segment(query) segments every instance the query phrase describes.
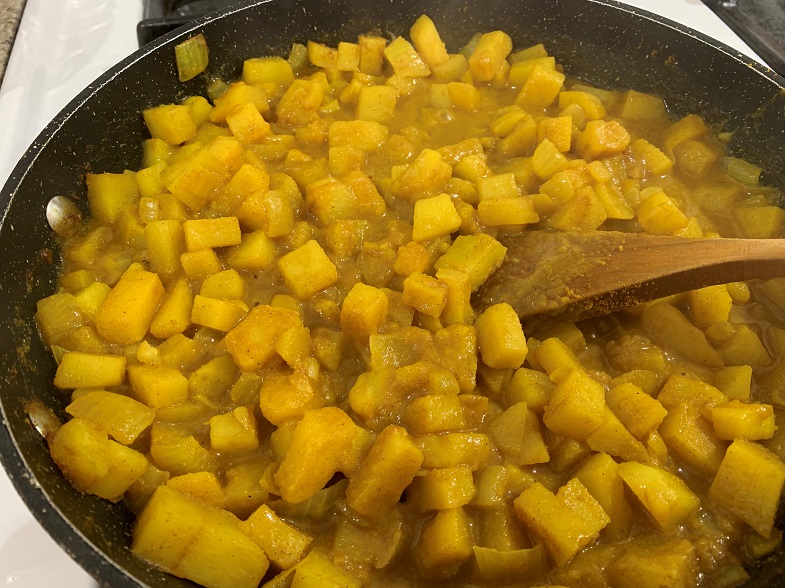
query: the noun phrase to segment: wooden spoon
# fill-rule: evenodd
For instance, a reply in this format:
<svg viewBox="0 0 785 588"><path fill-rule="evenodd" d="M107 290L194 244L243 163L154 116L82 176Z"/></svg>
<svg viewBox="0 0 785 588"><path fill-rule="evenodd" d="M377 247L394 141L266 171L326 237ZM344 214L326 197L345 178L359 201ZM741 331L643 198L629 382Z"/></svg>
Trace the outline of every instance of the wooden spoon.
<svg viewBox="0 0 785 588"><path fill-rule="evenodd" d="M785 276L785 239L697 239L604 231L592 232L565 232L532 231L501 236L499 240L508 248L504 262L474 295L473 303L481 310L499 302L509 302L525 323L558 315L570 320L578 320L602 315L643 302L701 287L737 281Z"/></svg>

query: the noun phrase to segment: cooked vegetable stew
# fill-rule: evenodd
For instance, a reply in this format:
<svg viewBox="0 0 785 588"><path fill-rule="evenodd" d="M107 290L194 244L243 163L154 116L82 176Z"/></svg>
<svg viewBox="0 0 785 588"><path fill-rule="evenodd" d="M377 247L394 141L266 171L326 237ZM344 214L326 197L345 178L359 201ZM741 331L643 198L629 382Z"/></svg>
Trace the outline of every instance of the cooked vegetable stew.
<svg viewBox="0 0 785 588"><path fill-rule="evenodd" d="M517 50L501 30L474 36L458 53L448 53L432 20L422 15L406 39L369 36L332 46L294 44L290 56L248 59L240 81L209 80L206 94L143 111L148 130L142 170L86 175L91 218L64 242L59 292L40 301L35 319L58 364L54 385L71 395L66 422L48 437L52 458L76 489L128 505L138 516L130 549L153 565L207 587L444 586L739 586L749 578L743 566L778 549L783 535L774 523L785 476L783 437L776 427L785 399L785 281L711 286L580 324L557 321L525 335L511 306L471 307L471 294L500 266L506 250L496 238L502 232L623 230L693 237L780 238L785 220L776 191L759 184L760 168L724 154L723 139L694 114L674 121L660 98L630 90L604 90L568 78L542 45ZM183 78L199 75L208 55L203 38L193 45Z"/></svg>

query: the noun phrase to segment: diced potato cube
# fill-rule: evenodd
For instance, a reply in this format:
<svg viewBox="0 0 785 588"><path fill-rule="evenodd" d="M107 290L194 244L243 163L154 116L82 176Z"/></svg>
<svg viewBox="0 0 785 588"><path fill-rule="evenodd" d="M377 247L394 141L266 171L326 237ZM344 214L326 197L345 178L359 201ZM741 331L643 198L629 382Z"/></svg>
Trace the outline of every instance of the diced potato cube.
<svg viewBox="0 0 785 588"><path fill-rule="evenodd" d="M480 353L484 363L493 368L509 368L516 369L520 367L525 359L528 350L520 321L517 314L508 303L499 303L488 308L478 318L475 325Z"/></svg>
<svg viewBox="0 0 785 588"><path fill-rule="evenodd" d="M240 243L241 232L238 219L234 216L211 219L186 220L183 224L186 247L188 251L236 245Z"/></svg>
<svg viewBox="0 0 785 588"><path fill-rule="evenodd" d="M711 367L723 367L724 361L720 353L709 344L704 333L690 322L681 311L665 301L661 301L646 307L641 319L644 329L654 342L667 347L673 352L681 355L701 365Z"/></svg>
<svg viewBox="0 0 785 588"><path fill-rule="evenodd" d="M413 433L421 435L452 431L472 430L477 428L486 416L488 405L488 397L466 394L461 394L457 396L447 395L425 396L417 398L409 403L404 410L402 416L402 423Z"/></svg>
<svg viewBox="0 0 785 588"><path fill-rule="evenodd" d="M154 409L181 403L188 399L188 381L177 369L159 366L150 366L135 364L128 367L128 376L134 396L141 402L147 406Z"/></svg>
<svg viewBox="0 0 785 588"><path fill-rule="evenodd" d="M271 562L283 570L289 569L302 559L305 551L312 542L312 537L282 520L266 505L262 505L252 513L248 519L240 523L240 528L254 540L263 550Z"/></svg>
<svg viewBox="0 0 785 588"><path fill-rule="evenodd" d="M361 341L366 341L370 335L376 333L381 326L386 322L389 302L387 297L382 290L362 283L357 283L351 289L344 300L342 305L340 318L342 331L349 336Z"/></svg>
<svg viewBox="0 0 785 588"><path fill-rule="evenodd" d="M433 317L438 318L446 306L449 287L436 278L420 273L413 273L404 280L403 287L403 303L413 307L423 314Z"/></svg>
<svg viewBox="0 0 785 588"><path fill-rule="evenodd" d="M641 440L645 440L651 432L657 429L667 414L666 410L659 401L646 394L636 385L628 382L611 387L606 394L606 401L609 407L631 433Z"/></svg>
<svg viewBox="0 0 785 588"><path fill-rule="evenodd" d="M473 292L500 266L507 249L491 236L482 233L475 235L462 235L456 238L448 250L436 261L435 266L436 270L451 269L462 271L468 275Z"/></svg>
<svg viewBox="0 0 785 588"><path fill-rule="evenodd" d="M276 355L275 344L279 336L289 329L302 324L297 312L288 308L265 305L258 305L253 308L240 323L227 333L224 339L227 349L243 372L254 372L262 367Z"/></svg>
<svg viewBox="0 0 785 588"><path fill-rule="evenodd" d="M470 518L463 508L441 510L424 524L419 541L415 547L416 557L420 570L426 577L439 578L446 578L455 575L462 564L472 556L473 550L473 544Z"/></svg>
<svg viewBox="0 0 785 588"><path fill-rule="evenodd" d="M422 468L426 469L433 468L451 468L461 465L466 466L475 471L485 466L490 456L491 446L490 440L486 435L479 433L449 433L438 435L427 435L417 438L416 442L423 454Z"/></svg>
<svg viewBox="0 0 785 588"><path fill-rule="evenodd" d="M632 144L632 150L634 155L643 162L647 169L652 173L656 175L661 175L670 171L672 167L672 161L668 156L655 146L644 139L636 139Z"/></svg>
<svg viewBox="0 0 785 588"><path fill-rule="evenodd" d="M524 108L532 110L537 110L546 108L554 102L562 88L565 78L564 74L553 69L549 69L537 64L531 71L516 98L516 104Z"/></svg>
<svg viewBox="0 0 785 588"><path fill-rule="evenodd" d="M216 253L211 249L201 249L193 251L187 251L182 254L180 258L180 263L187 278L191 280L200 281L211 275L221 271L222 267L221 262Z"/></svg>
<svg viewBox="0 0 785 588"><path fill-rule="evenodd" d="M669 450L681 460L703 473L710 475L716 472L724 455L725 445L715 434L709 421L700 415L695 407L687 404L681 404L668 408L668 414L659 427L659 431Z"/></svg>
<svg viewBox="0 0 785 588"><path fill-rule="evenodd" d="M774 435L776 429L773 409L772 405L752 403L742 403L737 400L733 400L727 403L715 406L711 410L711 419L714 431L718 438L726 440L742 439L753 441L768 439Z"/></svg>
<svg viewBox="0 0 785 588"><path fill-rule="evenodd" d="M387 127L374 120L357 120L353 121L334 121L330 126L328 132L329 147L354 147L367 153L373 152L383 144L389 135Z"/></svg>
<svg viewBox="0 0 785 588"><path fill-rule="evenodd" d="M306 195L305 200L308 210L323 224L352 217L358 213L354 193L348 185L335 178L329 176L308 184L306 188Z"/></svg>
<svg viewBox="0 0 785 588"><path fill-rule="evenodd" d="M407 500L421 510L441 510L460 507L469 504L475 493L475 488L471 469L466 466L459 466L454 468L440 469L432 469L422 475L414 477L407 489Z"/></svg>
<svg viewBox="0 0 785 588"><path fill-rule="evenodd" d="M667 532L677 527L700 507L700 502L698 498L679 477L665 470L635 462L625 462L618 465L619 473L626 484L639 500L652 517L661 530Z"/></svg>
<svg viewBox="0 0 785 588"><path fill-rule="evenodd" d="M609 576L617 588L657 588L665 585L674 588L687 588L698 582L698 561L693 544L686 540L673 540L658 546L646 547L631 546L623 551L619 557L612 562L608 569Z"/></svg>
<svg viewBox="0 0 785 588"><path fill-rule="evenodd" d="M136 182L133 176L126 174L103 173L99 174L88 173L86 176L87 192L88 201L91 215L104 223L115 223L123 209L128 205L135 205L139 199L139 193Z"/></svg>
<svg viewBox="0 0 785 588"><path fill-rule="evenodd" d="M515 513L537 539L542 542L556 564L562 566L571 560L575 554L597 538L600 532L611 520L602 507L579 481L573 478L554 495L537 481L513 502Z"/></svg>
<svg viewBox="0 0 785 588"><path fill-rule="evenodd" d="M170 286L161 304L152 319L150 325L150 333L160 339L166 339L176 334L181 333L191 324L190 318L193 305L193 295L189 283L184 279L179 279Z"/></svg>
<svg viewBox="0 0 785 588"><path fill-rule="evenodd" d="M148 223L145 227L145 237L148 249L148 256L154 270L160 275L162 279L167 280L178 274L182 269L180 258L185 249L184 235L181 222L175 220L161 220Z"/></svg>
<svg viewBox="0 0 785 588"><path fill-rule="evenodd" d="M166 486L189 498L216 508L223 508L224 504L224 494L221 484L215 474L211 472L201 471L170 477L166 482Z"/></svg>
<svg viewBox="0 0 785 588"><path fill-rule="evenodd" d="M169 104L147 109L142 112L145 123L153 138L165 141L171 145L179 145L190 139L196 134L197 126L192 117L190 108L185 105L177 105Z"/></svg>
<svg viewBox="0 0 785 588"><path fill-rule="evenodd" d="M165 294L164 287L156 274L142 270L132 265L123 275L108 295L99 309L96 318L96 329L107 341L124 344L131 344L140 341L146 334L153 316Z"/></svg>
<svg viewBox="0 0 785 588"><path fill-rule="evenodd" d="M400 175L393 177L390 188L394 196L402 198L411 202L437 194L441 192L452 175L452 166L443 160L440 152L430 149L423 149L412 163L404 169Z"/></svg>
<svg viewBox="0 0 785 588"><path fill-rule="evenodd" d="M322 290L336 283L338 279L337 269L320 246L315 240L310 240L306 244L283 256L278 262L278 267L287 285L297 298L305 300Z"/></svg>
<svg viewBox="0 0 785 588"><path fill-rule="evenodd" d="M505 33L501 31L494 31L482 35L468 60L473 79L477 81L490 81L498 73L506 59L512 50L512 42L510 37Z"/></svg>
<svg viewBox="0 0 785 588"><path fill-rule="evenodd" d="M649 192L645 191L640 195L644 198L637 210L638 221L644 231L654 234L669 234L686 227L688 223L687 217L669 197L660 189L652 188Z"/></svg>
<svg viewBox="0 0 785 588"><path fill-rule="evenodd" d="M307 411L295 428L289 448L274 477L279 487L283 499L290 503L302 502L317 493L343 465L345 456L351 447L357 426L344 411L336 407L326 407Z"/></svg>
<svg viewBox="0 0 785 588"><path fill-rule="evenodd" d="M358 469L352 476L346 491L347 503L356 511L365 516L374 516L387 511L397 504L405 488L410 485L423 461L423 454L404 429L396 426L388 426L379 435L362 461Z"/></svg>
<svg viewBox="0 0 785 588"><path fill-rule="evenodd" d="M65 353L60 361L54 379L55 386L62 389L91 388L98 388L121 385L125 380L126 362L125 356L86 353L77 351L70 351Z"/></svg>
<svg viewBox="0 0 785 588"><path fill-rule="evenodd" d="M237 300L223 300L200 295L195 295L190 320L195 324L204 326L224 332L228 332L240 321L248 314L248 307L243 301Z"/></svg>
<svg viewBox="0 0 785 588"><path fill-rule="evenodd" d="M313 384L307 376L299 371L293 374L285 373L275 373L270 375L265 379L260 392L259 401L261 412L267 420L277 426L282 425L288 421L299 419L308 411L323 406L324 402L322 398L314 388Z"/></svg>
<svg viewBox="0 0 785 588"><path fill-rule="evenodd" d="M244 103L233 108L226 116L226 122L233 135L243 144L248 144L260 142L264 138L273 134L269 124L262 116L254 104L250 103Z"/></svg>
<svg viewBox="0 0 785 588"><path fill-rule="evenodd" d="M747 365L729 366L716 371L714 385L726 395L729 399L748 400L750 396L752 375L752 367Z"/></svg>
<svg viewBox="0 0 785 588"><path fill-rule="evenodd" d="M457 230L461 224L461 219L450 196L446 194L441 194L428 198L415 201L412 240L422 243L443 235L447 235Z"/></svg>
<svg viewBox="0 0 785 588"><path fill-rule="evenodd" d="M447 299L444 309L440 318L441 322L446 326L457 324L472 324L474 317L474 312L471 306L471 286L468 274L462 271L453 269L446 268L436 271L436 278L441 282L448 286Z"/></svg>
<svg viewBox="0 0 785 588"><path fill-rule="evenodd" d="M274 260L277 248L275 242L268 236L264 230L258 230L250 233L246 233L241 236L240 244L228 249L226 257L227 263L231 268L240 271L244 270L252 272L262 270L270 266Z"/></svg>
<svg viewBox="0 0 785 588"><path fill-rule="evenodd" d="M270 564L262 549L238 527L239 521L231 514L190 499L166 486L161 486L155 492L137 520L133 535L132 552L142 559L152 562L166 571L180 577L189 579L208 588L254 588L259 585Z"/></svg>
<svg viewBox="0 0 785 588"><path fill-rule="evenodd" d="M774 522L785 478L785 466L775 454L756 443L744 440L736 440L731 444L709 489L709 501L750 525L756 532L767 538L771 536Z"/></svg>
<svg viewBox="0 0 785 588"><path fill-rule="evenodd" d="M548 403L545 407L543 419L545 425L553 432L571 438L579 440L585 440L605 421L605 392L603 387L582 370L573 368L556 386L552 392Z"/></svg>
<svg viewBox="0 0 785 588"><path fill-rule="evenodd" d="M410 29L410 36L414 46L427 65L432 68L441 64L448 60L448 55L444 44L432 20L427 16L422 14L415 22Z"/></svg>
<svg viewBox="0 0 785 588"><path fill-rule="evenodd" d="M282 87L288 87L294 80L293 70L291 64L286 60L280 57L263 57L257 58L246 59L243 64L243 73L242 78L245 83L251 85L263 86L270 84Z"/></svg>
<svg viewBox="0 0 785 588"><path fill-rule="evenodd" d="M642 93L632 90L626 91L621 103L621 117L635 120L649 120L664 119L667 115L664 103L660 97Z"/></svg>
<svg viewBox="0 0 785 588"><path fill-rule="evenodd" d="M324 94L324 89L318 82L302 79L297 79L288 88L278 103L276 110L279 124L289 127L301 127L306 125L318 116L318 110L322 105L322 101Z"/></svg>
<svg viewBox="0 0 785 588"><path fill-rule="evenodd" d="M612 538L623 539L628 537L633 521L633 511L624 493L624 483L618 471L618 464L606 453L597 453L588 458L575 473L575 478L582 483L591 494L600 504L610 519L610 523L604 529L605 534Z"/></svg>
<svg viewBox="0 0 785 588"><path fill-rule="evenodd" d="M121 499L123 494L145 471L148 465L147 459L140 453L109 439L106 433L92 423L80 418L74 418L59 428L49 439L49 448L52 458L69 482L80 491L98 496L116 502Z"/></svg>
<svg viewBox="0 0 785 588"><path fill-rule="evenodd" d="M360 88L355 112L357 119L365 121L384 121L394 116L398 98L398 90L390 86L383 86L373 85Z"/></svg>
<svg viewBox="0 0 785 588"><path fill-rule="evenodd" d="M208 421L210 428L210 440L211 448L216 452L228 454L250 452L255 451L259 445L259 440L256 421L251 407L243 406L226 413L214 416Z"/></svg>
<svg viewBox="0 0 785 588"><path fill-rule="evenodd" d="M516 370L503 392L506 403L510 406L520 402L525 402L528 408L541 415L547 404L554 386L553 382L542 372L526 368Z"/></svg>
<svg viewBox="0 0 785 588"><path fill-rule="evenodd" d="M604 452L627 461L646 460L648 456L646 449L642 443L634 437L615 415L606 405L604 412L604 419L602 424L587 437L586 442L593 451Z"/></svg>
<svg viewBox="0 0 785 588"><path fill-rule="evenodd" d="M624 151L630 143L631 139L626 129L616 121L609 121L595 120L587 123L584 131L578 134L574 140L573 151L588 161L615 155Z"/></svg>
<svg viewBox="0 0 785 588"><path fill-rule="evenodd" d="M395 73L402 78L408 77L413 78L427 77L431 73L429 67L422 59L413 46L407 40L402 37L398 37L384 48L384 56L391 65Z"/></svg>

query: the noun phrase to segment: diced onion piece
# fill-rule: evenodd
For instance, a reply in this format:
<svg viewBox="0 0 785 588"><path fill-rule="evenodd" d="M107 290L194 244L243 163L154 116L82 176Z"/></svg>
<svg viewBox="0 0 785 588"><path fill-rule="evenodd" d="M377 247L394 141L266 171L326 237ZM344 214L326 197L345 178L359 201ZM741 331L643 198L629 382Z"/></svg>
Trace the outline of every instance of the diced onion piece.
<svg viewBox="0 0 785 588"><path fill-rule="evenodd" d="M175 46L175 52L179 81L184 82L189 80L195 77L206 69L208 64L208 47L204 35L200 33Z"/></svg>

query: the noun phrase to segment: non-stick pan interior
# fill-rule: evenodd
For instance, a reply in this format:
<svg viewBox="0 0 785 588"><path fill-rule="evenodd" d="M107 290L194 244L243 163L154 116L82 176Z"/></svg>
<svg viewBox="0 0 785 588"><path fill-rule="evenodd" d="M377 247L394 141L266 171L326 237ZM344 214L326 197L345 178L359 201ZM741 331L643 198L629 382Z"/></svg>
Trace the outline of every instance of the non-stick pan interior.
<svg viewBox="0 0 785 588"><path fill-rule="evenodd" d="M44 442L30 422L26 408L34 399L61 411L68 399L51 385L55 364L39 341L33 319L36 300L53 292L58 263L57 244L45 220L45 205L54 195L66 195L85 205L84 172L118 172L139 167L145 129L139 112L144 108L204 92L204 76L182 85L177 81L173 45L194 32L204 32L210 48L210 73L228 79L238 77L243 59L267 55L287 55L292 43L314 40L332 44L373 30L388 36L405 34L422 11L432 16L451 51L457 51L475 32L501 29L512 35L516 48L543 42L570 75L607 87L638 90L662 95L676 116L694 111L734 134L730 150L775 172L764 179L777 187L785 187L785 174L779 175L785 154L785 102L780 81L730 48L718 48L701 35L611 2L591 0L492 0L488 2L457 0L321 0L317 2L277 0L247 3L206 18L143 49L91 85L48 126L17 167L0 195L0 210L4 210L0 232L0 396L4 428L0 428L0 454L15 485L39 521L72 556L102 583L113 586L185 586L190 584L156 572L134 558L128 550L132 517L124 507L76 493L53 465ZM776 556L757 570L753 585L780 586L785 579Z"/></svg>

